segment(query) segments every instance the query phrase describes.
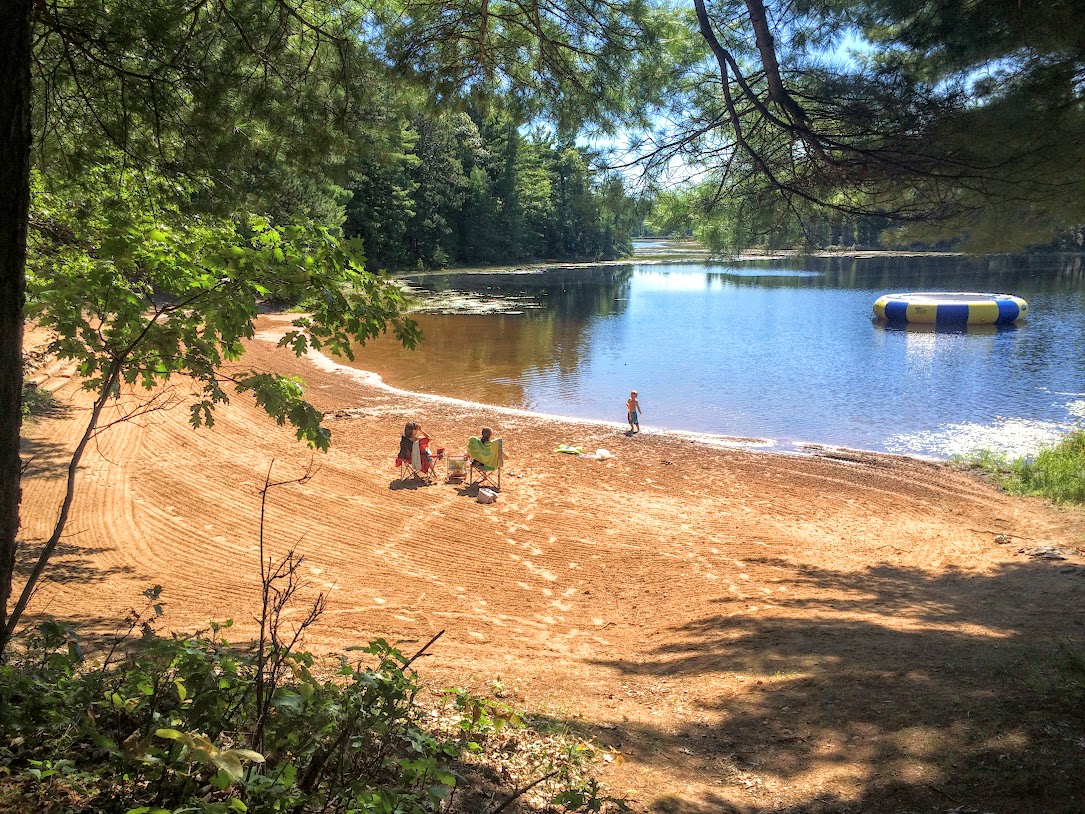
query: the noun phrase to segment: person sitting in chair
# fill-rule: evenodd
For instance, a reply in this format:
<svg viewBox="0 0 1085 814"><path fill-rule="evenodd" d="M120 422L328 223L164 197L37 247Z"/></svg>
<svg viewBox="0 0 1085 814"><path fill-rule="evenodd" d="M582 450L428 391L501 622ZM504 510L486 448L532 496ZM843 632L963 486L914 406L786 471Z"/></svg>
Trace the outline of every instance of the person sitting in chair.
<svg viewBox="0 0 1085 814"><path fill-rule="evenodd" d="M428 472L432 465L433 457L428 449L429 435L422 431L420 423L414 422L408 422L405 426L400 442L399 459L407 462L411 462L423 473ZM420 460L413 463L414 446L418 442Z"/></svg>
<svg viewBox="0 0 1085 814"><path fill-rule="evenodd" d="M480 437L473 437L468 440L467 451L471 461L471 466L485 473L492 472L501 468L506 457L504 453L502 439L493 437L491 428L483 426Z"/></svg>
<svg viewBox="0 0 1085 814"><path fill-rule="evenodd" d="M428 434L423 431L422 426L420 422L415 422L415 428L413 438L420 442L420 446L424 454L429 456L430 461L443 459L444 447L438 447L432 451L428 448L432 440Z"/></svg>
<svg viewBox="0 0 1085 814"><path fill-rule="evenodd" d="M414 434L418 425L414 422L408 422L404 428L403 435L401 436L398 457L403 460L410 461L412 457L413 451Z"/></svg>

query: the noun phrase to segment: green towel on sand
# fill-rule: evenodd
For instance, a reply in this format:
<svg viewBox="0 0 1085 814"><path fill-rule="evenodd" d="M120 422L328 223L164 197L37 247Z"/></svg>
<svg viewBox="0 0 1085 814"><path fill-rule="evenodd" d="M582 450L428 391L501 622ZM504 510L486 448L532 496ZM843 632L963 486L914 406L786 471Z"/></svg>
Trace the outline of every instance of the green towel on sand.
<svg viewBox="0 0 1085 814"><path fill-rule="evenodd" d="M494 438L484 443L477 437L472 437L468 439L467 452L469 457L483 464L486 469L491 471L500 468L503 461L502 438Z"/></svg>
<svg viewBox="0 0 1085 814"><path fill-rule="evenodd" d="M563 444L559 444L554 452L561 453L579 455L583 454L583 448Z"/></svg>

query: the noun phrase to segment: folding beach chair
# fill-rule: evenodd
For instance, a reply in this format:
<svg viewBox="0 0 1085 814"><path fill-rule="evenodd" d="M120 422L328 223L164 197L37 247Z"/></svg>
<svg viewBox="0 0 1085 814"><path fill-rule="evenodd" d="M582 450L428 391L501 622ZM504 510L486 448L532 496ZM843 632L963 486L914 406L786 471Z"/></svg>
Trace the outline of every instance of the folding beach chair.
<svg viewBox="0 0 1085 814"><path fill-rule="evenodd" d="M411 457L407 459L398 454L394 462L396 467L403 467L403 480L416 479L425 482L432 482L435 475L435 470L433 466L433 462L426 449L429 439L421 439L413 442Z"/></svg>
<svg viewBox="0 0 1085 814"><path fill-rule="evenodd" d="M468 485L488 486L500 492L501 474L504 458L501 438L493 438L488 442L482 442L478 437L472 437L468 440L467 453L470 462L468 473Z"/></svg>

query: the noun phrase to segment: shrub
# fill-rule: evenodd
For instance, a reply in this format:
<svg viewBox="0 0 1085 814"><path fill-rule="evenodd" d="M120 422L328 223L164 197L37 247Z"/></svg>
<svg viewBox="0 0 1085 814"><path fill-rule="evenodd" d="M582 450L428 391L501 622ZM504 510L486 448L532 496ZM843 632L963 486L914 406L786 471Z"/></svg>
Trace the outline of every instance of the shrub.
<svg viewBox="0 0 1085 814"><path fill-rule="evenodd" d="M25 385L22 391L22 413L24 418L45 415L57 407L57 400L52 392L38 386Z"/></svg>
<svg viewBox="0 0 1085 814"><path fill-rule="evenodd" d="M323 812L347 814L422 814L455 810L456 791L487 749L487 739L508 728L524 727L523 716L499 703L454 690L447 696L444 715L421 709L417 676L404 654L381 639L357 650L357 664L345 657L323 678L307 653L280 653L284 679L268 687L265 710L257 706L260 652L231 646L222 635L230 625L214 626L208 635L159 637L146 625L141 638L126 641L95 666L87 663L73 629L48 621L22 639L0 671L0 757L0 798L11 811L90 810L111 814ZM531 770L556 783L546 795L565 811L629 810L622 801L607 797L596 783L571 767L591 757L590 747L578 740L572 748L554 748L545 763L530 762Z"/></svg>

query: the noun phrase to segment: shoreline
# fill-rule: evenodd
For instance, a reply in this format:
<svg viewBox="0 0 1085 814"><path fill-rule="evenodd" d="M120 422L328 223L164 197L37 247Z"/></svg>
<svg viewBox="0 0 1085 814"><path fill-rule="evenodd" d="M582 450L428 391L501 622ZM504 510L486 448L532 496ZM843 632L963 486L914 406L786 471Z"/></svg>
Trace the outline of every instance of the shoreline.
<svg viewBox="0 0 1085 814"><path fill-rule="evenodd" d="M306 355L315 368L327 373L345 377L361 384L382 389L389 393L408 398L444 404L457 407L479 409L524 418L558 422L575 425L579 424L591 427L615 429L627 434L625 422L549 413L468 400L454 397L408 390L387 383L380 374L339 362L319 351L310 349ZM692 441L719 448L735 448L792 454L785 450L771 449L780 443L772 439L750 438L681 430L655 429L650 427L642 430L637 435L668 437ZM871 451L838 447L830 448L868 454L877 454ZM332 409L331 414L341 411L349 412L352 408ZM809 444L830 449L828 445Z"/></svg>
<svg viewBox="0 0 1085 814"><path fill-rule="evenodd" d="M787 441L777 439L745 437L678 429L654 428L649 425L636 434L693 442L707 447L791 456L826 457L845 461L873 456L949 465L952 459L929 455L898 453L795 439ZM625 422L536 411L404 389L387 383L379 373L340 362L317 350L310 349L305 357L317 370L402 397L468 409L478 409L516 417L615 430L628 437ZM354 407L335 407L325 412L326 417L348 417ZM280 337L273 332L266 332L265 340L274 342Z"/></svg>
<svg viewBox="0 0 1085 814"><path fill-rule="evenodd" d="M437 269L385 271L392 278L442 275L447 274L538 273L550 269L567 269L639 264L654 265L687 261L718 264L805 259L814 259L939 258L998 258L1017 257L1040 258L1075 258L1079 264L1085 262L1085 252L1079 251L977 253L960 251L925 251L841 248L843 249L745 251L735 255L713 254L707 249L692 241L682 240L675 246L664 246L659 250L649 249L642 255L634 254L625 258L592 261L542 260L519 263L504 263L491 266L453 266ZM669 239L657 238L637 238L641 241L667 243Z"/></svg>
<svg viewBox="0 0 1085 814"><path fill-rule="evenodd" d="M591 261L545 260L489 266L451 266L438 269L398 270L386 272L393 278L458 274L515 273L538 273L550 269L568 269L640 264L653 265L686 261L720 263L758 262L806 258L829 259L867 259L881 257L914 258L929 258L980 257L997 255L971 254L964 252L847 249L806 251L798 250L783 250L746 252L735 255L714 255L706 248L692 242L683 241L669 253L660 252L661 256L650 254L639 256L635 253L627 258ZM667 242L659 238L637 239L652 242ZM1076 253L1063 252L1072 255Z"/></svg>
<svg viewBox="0 0 1085 814"><path fill-rule="evenodd" d="M752 438L694 431L653 428L649 426L635 435L688 441L707 448L740 450L755 453L802 457L819 457L847 462L864 460L872 456L945 465L951 464L951 459L925 455L897 453L798 440L784 442L777 439ZM377 388L394 395L424 402L432 402L465 409L482 410L521 418L614 430L627 437L631 436L624 422L541 412L404 389L387 383L380 374L340 362L317 350L310 349L305 356L315 368L331 375L340 376L362 385ZM356 408L338 407L325 412L325 418L348 418Z"/></svg>
<svg viewBox="0 0 1085 814"><path fill-rule="evenodd" d="M422 348L414 362L378 343L372 353L346 366L370 367L422 396L433 388L453 398L464 397L491 404L527 405L545 415L623 426L613 407L614 384L628 371L631 381L647 381L644 369L621 356L595 359L595 347L577 346L579 331L601 330L602 318L558 322L569 350L559 356L540 347L525 350L543 332L535 325L553 317L544 309L510 326L510 348L525 344L521 361L496 349L481 351L502 365L497 372L462 366L447 350L449 337L471 337L484 331L461 314L492 315L482 326L500 325L492 316L546 308L546 297L533 295L537 288L551 295L556 284L564 292L565 278L612 281L615 263L629 267L671 261L638 256L620 261L529 264L530 268L503 266L428 271L423 274L536 275L537 283L473 282L471 277L427 284L414 272L404 272L403 285L425 299L418 303L419 321L437 339L433 355ZM838 422L838 411L853 411L832 394L845 390L834 386L822 397L805 384L805 396L815 403L809 415L794 398L772 395L763 400L753 395L759 385L757 373L742 373L739 393L716 399L705 384L674 399L669 392L656 394L662 401L653 412L656 431L700 438L706 443L744 445L789 454L810 454L811 447L906 456L922 460L953 461L986 450L1011 458L1033 457L1044 447L1054 446L1072 429L1074 404L1051 403L1024 395L1021 388L996 389L1000 397L975 410L956 397L960 388L944 386L951 398L896 416L891 406L856 405L851 423ZM863 342L848 358L854 362L862 354L879 354L886 345L893 353L876 356L880 378L894 381L911 368L906 358L928 339L867 337L853 317L859 305L848 305L849 327ZM858 258L938 258L950 261L973 256L958 252L846 251L756 253L734 258L747 268L751 262L791 257ZM984 341L965 338L966 364L983 363ZM591 359L591 367L558 371L553 362L570 358ZM993 354L1002 354L1011 340L1002 337ZM953 340L939 341L933 352L943 351ZM549 270L556 273L554 284L545 282ZM1027 330L1021 342L1037 343ZM876 389L870 390L869 401L878 401ZM713 358L714 366L735 364ZM906 394L920 390L913 381ZM834 381L827 365L823 376ZM687 258L690 262L703 263L703 258ZM480 292L475 303L470 292Z"/></svg>

